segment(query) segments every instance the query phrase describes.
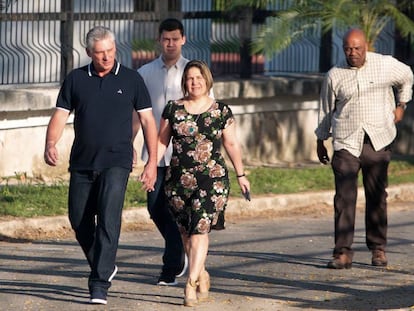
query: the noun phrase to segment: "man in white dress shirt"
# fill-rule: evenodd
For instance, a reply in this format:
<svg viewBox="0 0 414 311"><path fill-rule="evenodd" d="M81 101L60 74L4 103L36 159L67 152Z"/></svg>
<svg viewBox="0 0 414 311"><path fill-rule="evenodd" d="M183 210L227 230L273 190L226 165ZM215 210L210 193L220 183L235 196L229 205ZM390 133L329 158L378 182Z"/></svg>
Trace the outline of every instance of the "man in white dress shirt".
<svg viewBox="0 0 414 311"><path fill-rule="evenodd" d="M183 97L181 86L181 81L184 68L189 60L182 56L182 47L186 41L183 24L179 20L172 18L168 18L160 23L159 28L159 36L158 40L161 48L161 55L156 59L151 62L140 67L138 71L143 78L150 95L153 109L153 113L158 127L160 122L162 112L168 100L179 99ZM165 247L163 257L163 267L157 283L159 285L177 285L176 277L182 276L185 272L187 267L187 258L185 254L181 237L176 223L172 216L168 206L168 202L164 192L164 182L166 170L170 163L172 152L172 147L170 144L162 160L158 163L157 174L157 180L155 186L155 190L147 193L147 207L151 218L159 230L165 241ZM142 160L146 161L148 154L145 144L142 151Z"/></svg>

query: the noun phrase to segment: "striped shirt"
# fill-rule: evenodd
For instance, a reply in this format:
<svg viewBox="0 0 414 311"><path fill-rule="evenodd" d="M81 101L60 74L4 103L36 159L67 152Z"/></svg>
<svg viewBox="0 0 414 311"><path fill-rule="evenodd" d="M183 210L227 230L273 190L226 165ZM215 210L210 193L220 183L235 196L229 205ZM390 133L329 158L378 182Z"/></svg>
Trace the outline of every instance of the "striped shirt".
<svg viewBox="0 0 414 311"><path fill-rule="evenodd" d="M412 99L413 74L410 67L388 55L383 55L367 51L365 64L361 68L350 67L345 60L342 64L333 67L327 74L323 82L320 96L319 121L315 133L318 139L325 140L332 136L334 150L345 149L358 158L361 155L365 133L369 136L375 150L379 150L391 144L396 136L396 127L394 121L394 111L396 107L396 101L393 90L394 86L398 102L406 103Z"/></svg>

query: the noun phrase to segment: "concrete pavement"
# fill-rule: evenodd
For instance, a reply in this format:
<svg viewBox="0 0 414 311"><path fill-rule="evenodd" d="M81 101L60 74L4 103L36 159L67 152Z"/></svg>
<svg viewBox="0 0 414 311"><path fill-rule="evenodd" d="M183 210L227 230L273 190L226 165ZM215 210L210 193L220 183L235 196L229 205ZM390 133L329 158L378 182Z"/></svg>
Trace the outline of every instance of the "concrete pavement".
<svg viewBox="0 0 414 311"><path fill-rule="evenodd" d="M412 257L414 249L413 236L414 200L409 198L412 187L407 185L389 189L389 245L387 250L389 265L386 269L370 266L370 253L366 250L363 220L363 209L359 208L354 246L355 252L353 268L349 270L326 270L326 264L330 258L333 245L333 224L331 202L332 192L302 195L300 205L298 195L269 198L255 198L245 207L246 202L235 200L227 216L227 228L223 231L213 231L210 235L211 244L207 264L212 278L211 301L198 305L194 310L219 310L223 311L244 310L374 310L409 310L414 304L414 269ZM107 306L93 306L88 304L87 281L88 267L79 247L73 237L53 238L25 243L14 240L0 243L0 310L172 310L182 310L183 289L185 278L181 278L178 287L161 287L154 285L160 269L163 241L151 225L143 225L139 231L124 231L121 236L117 261L119 272L113 281Z"/></svg>
<svg viewBox="0 0 414 311"><path fill-rule="evenodd" d="M272 219L229 221L226 231L211 232L211 244L207 264L212 279L211 300L198 306L194 310L246 311L257 310L267 311L284 310L409 310L414 304L413 230L414 202L390 204L390 216L388 257L389 265L387 269L372 267L370 263L370 255L364 244L363 213L358 214L355 241L355 255L353 267L349 270L331 270L326 268L326 263L330 259L333 242L331 213L323 212L307 215L285 216ZM171 311L187 309L182 306L183 289L185 278L180 278L178 287L162 287L154 285L161 266L162 241L155 229L144 231L122 232L117 260L119 271L112 283L107 306L93 306L88 304L87 281L88 267L77 243L72 239L61 239L39 241L28 243L12 243L0 242L0 310L43 310L47 311L64 310L144 310Z"/></svg>

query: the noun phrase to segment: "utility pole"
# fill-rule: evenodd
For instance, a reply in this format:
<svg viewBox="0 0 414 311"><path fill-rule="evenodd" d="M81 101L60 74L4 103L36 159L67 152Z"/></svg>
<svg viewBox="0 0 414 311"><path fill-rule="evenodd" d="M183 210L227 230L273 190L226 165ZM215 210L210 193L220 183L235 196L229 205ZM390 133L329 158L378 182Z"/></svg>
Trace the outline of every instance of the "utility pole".
<svg viewBox="0 0 414 311"><path fill-rule="evenodd" d="M252 40L251 35L252 37L252 23L253 13L251 7L242 7L240 14L239 26L240 40L240 66L241 64L240 73L240 79L250 79L252 72L252 58L250 54L250 48Z"/></svg>
<svg viewBox="0 0 414 311"><path fill-rule="evenodd" d="M61 2L61 12L63 17L61 20L61 28L60 32L61 48L61 69L60 82L62 83L64 79L67 75L73 68L73 22L74 0L65 0Z"/></svg>
<svg viewBox="0 0 414 311"><path fill-rule="evenodd" d="M326 73L332 66L331 60L332 58L332 29L331 29L326 32L322 33L320 43L319 65L319 72L322 73Z"/></svg>

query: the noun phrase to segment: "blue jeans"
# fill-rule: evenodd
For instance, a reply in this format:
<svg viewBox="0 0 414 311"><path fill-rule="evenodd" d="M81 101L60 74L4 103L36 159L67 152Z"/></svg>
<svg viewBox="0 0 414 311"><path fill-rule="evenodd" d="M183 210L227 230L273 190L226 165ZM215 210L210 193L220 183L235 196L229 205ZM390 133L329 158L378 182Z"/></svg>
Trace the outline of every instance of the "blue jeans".
<svg viewBox="0 0 414 311"><path fill-rule="evenodd" d="M166 197L164 189L164 182L167 167L157 167L157 178L154 192L147 192L147 205L148 211L152 219L165 241L165 245L163 257L163 264L162 273L168 275L174 276L181 271L184 259L184 250L180 232L170 210L167 197Z"/></svg>
<svg viewBox="0 0 414 311"><path fill-rule="evenodd" d="M97 171L71 171L69 190L69 219L72 227L75 232L76 238L80 245L90 266L91 270L88 284L90 289L97 287L108 289L111 284L108 280L114 269L117 249L120 233L122 211L130 170L119 167L115 167Z"/></svg>

